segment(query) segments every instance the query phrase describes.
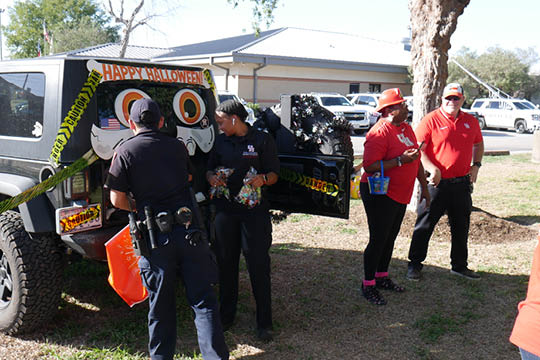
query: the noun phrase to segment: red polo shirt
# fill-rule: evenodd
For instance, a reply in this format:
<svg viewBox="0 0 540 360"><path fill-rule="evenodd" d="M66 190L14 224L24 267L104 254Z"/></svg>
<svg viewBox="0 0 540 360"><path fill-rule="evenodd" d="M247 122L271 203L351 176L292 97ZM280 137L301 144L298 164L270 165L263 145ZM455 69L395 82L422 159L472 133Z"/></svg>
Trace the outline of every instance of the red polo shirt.
<svg viewBox="0 0 540 360"><path fill-rule="evenodd" d="M460 111L455 119L440 108L431 112L424 117L415 130L416 135L419 143L425 141L424 152L433 163L436 166L441 170L441 175L443 179L463 176L469 173L472 159L472 153L473 145L483 142L482 134L477 120L473 115Z"/></svg>
<svg viewBox="0 0 540 360"><path fill-rule="evenodd" d="M538 238L539 242L536 247L534 254L526 299L518 304L518 308L519 312L515 322L513 330L510 339L512 343L525 350L540 357L540 232Z"/></svg>
<svg viewBox="0 0 540 360"><path fill-rule="evenodd" d="M404 122L398 127L385 120L379 120L367 134L364 144L363 163L368 166L377 161L394 159L403 153L406 149L417 148L416 137L410 125ZM390 177L387 195L395 201L404 204L408 204L412 195L415 179L417 175L419 164L419 158L411 163L404 164L400 167L395 167L384 171L384 176ZM373 175L370 173L364 173L360 182L368 182L367 177Z"/></svg>

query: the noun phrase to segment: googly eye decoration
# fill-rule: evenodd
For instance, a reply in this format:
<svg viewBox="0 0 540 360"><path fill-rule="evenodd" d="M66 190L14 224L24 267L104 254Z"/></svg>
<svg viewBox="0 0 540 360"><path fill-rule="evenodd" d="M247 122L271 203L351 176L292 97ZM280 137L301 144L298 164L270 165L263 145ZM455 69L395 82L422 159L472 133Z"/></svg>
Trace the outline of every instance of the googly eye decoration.
<svg viewBox="0 0 540 360"><path fill-rule="evenodd" d="M206 112L206 108L203 100L199 94L190 89L182 89L175 94L173 101L173 109L176 115L180 120L183 123L187 125L192 125L196 124L204 118Z"/></svg>
<svg viewBox="0 0 540 360"><path fill-rule="evenodd" d="M146 98L150 99L151 97L143 91L136 89L132 88L121 91L116 97L114 106L115 108L115 113L121 124L129 128L129 111L133 102L137 100L142 98Z"/></svg>

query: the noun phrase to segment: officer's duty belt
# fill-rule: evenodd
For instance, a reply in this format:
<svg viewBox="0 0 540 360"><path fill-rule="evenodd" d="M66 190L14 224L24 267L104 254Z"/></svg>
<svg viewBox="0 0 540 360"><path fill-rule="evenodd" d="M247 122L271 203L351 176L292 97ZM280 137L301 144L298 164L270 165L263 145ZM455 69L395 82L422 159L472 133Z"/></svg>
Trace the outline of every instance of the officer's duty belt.
<svg viewBox="0 0 540 360"><path fill-rule="evenodd" d="M151 219L157 226L160 232L165 233L171 232L174 225L183 225L188 229L192 222L192 212L190 208L186 207L182 207L175 211L161 211Z"/></svg>

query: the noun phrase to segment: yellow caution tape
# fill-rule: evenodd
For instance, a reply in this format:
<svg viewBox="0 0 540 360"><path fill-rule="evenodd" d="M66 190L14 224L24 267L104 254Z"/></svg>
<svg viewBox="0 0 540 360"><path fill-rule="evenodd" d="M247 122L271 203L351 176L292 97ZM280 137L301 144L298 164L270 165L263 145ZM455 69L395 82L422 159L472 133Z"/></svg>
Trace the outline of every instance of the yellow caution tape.
<svg viewBox="0 0 540 360"><path fill-rule="evenodd" d="M81 225L91 221L98 218L100 214L101 208L99 204L94 207L90 207L77 214L72 215L66 218L60 220L60 224L62 227L62 232L66 233Z"/></svg>
<svg viewBox="0 0 540 360"><path fill-rule="evenodd" d="M91 149L80 158L76 160L73 164L63 169L47 179L31 188L15 196L0 202L0 214L30 200L43 193L48 189L67 179L99 159L99 158L95 153L93 149Z"/></svg>
<svg viewBox="0 0 540 360"><path fill-rule="evenodd" d="M216 95L216 87L211 75L210 71L208 69L204 69L203 72L205 78L210 87L210 88L214 94L215 97Z"/></svg>
<svg viewBox="0 0 540 360"><path fill-rule="evenodd" d="M338 185L322 180L307 176L289 169L281 167L279 177L282 180L297 184L301 186L306 187L312 190L322 192L330 196L336 197L340 189Z"/></svg>
<svg viewBox="0 0 540 360"><path fill-rule="evenodd" d="M84 84L78 96L61 125L51 151L49 160L54 166L58 166L61 153L70 138L82 115L86 109L98 86L102 78L102 74L95 70L92 70L87 80Z"/></svg>

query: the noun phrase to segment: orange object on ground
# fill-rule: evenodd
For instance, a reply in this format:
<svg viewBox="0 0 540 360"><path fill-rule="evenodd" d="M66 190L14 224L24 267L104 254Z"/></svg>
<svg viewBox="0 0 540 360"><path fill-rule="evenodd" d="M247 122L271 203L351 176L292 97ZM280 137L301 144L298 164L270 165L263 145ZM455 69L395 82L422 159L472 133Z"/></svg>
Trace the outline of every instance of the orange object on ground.
<svg viewBox="0 0 540 360"><path fill-rule="evenodd" d="M526 299L518 304L519 312L516 319L512 333L510 337L510 341L517 346L535 355L540 356L540 231L538 237L538 243L535 249L534 254Z"/></svg>
<svg viewBox="0 0 540 360"><path fill-rule="evenodd" d="M148 296L147 289L143 286L140 274L140 270L138 264L139 256L135 255L129 231L129 224L118 233L105 243L108 264L110 272L108 281L111 286L127 304L131 307L138 303L143 302Z"/></svg>

